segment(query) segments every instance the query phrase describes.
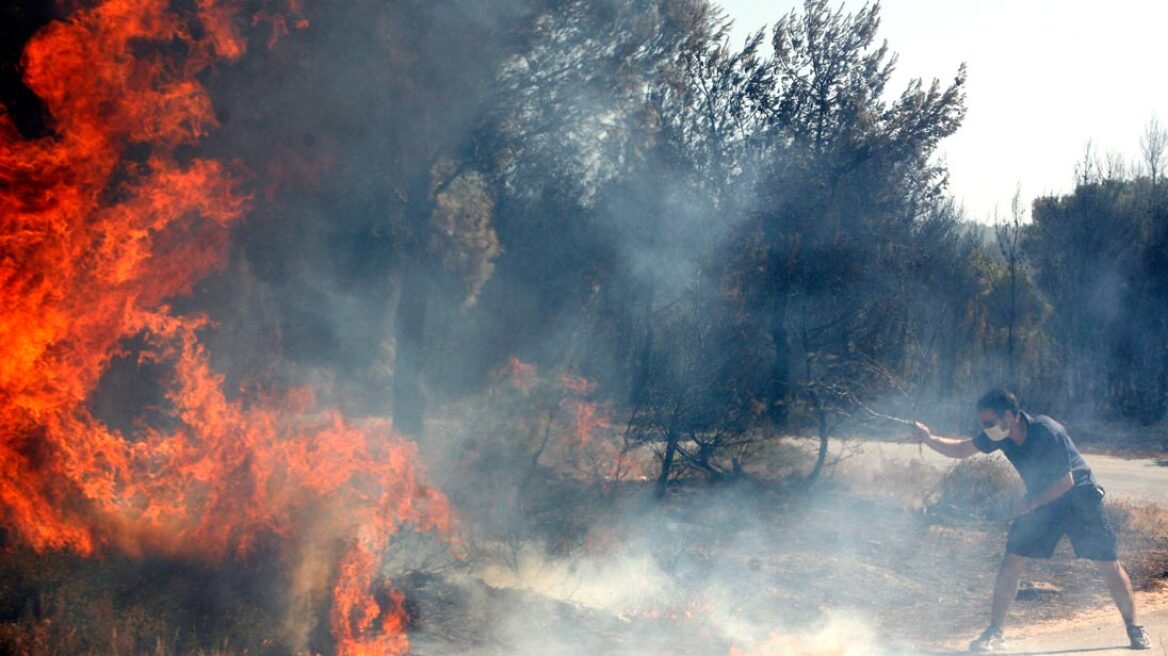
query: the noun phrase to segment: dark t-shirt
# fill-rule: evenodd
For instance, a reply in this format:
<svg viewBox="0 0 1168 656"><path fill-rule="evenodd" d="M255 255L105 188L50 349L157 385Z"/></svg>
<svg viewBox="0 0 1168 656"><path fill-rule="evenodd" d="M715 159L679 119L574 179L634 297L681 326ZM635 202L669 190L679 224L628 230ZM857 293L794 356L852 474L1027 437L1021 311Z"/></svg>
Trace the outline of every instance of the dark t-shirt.
<svg viewBox="0 0 1168 656"><path fill-rule="evenodd" d="M1096 482L1090 468L1074 444L1063 426L1049 417L1042 415L1031 416L1022 412L1023 420L1029 424L1027 439L1020 445L1008 437L998 442L992 441L982 430L973 439L973 443L981 452L988 453L1000 449L1018 472L1031 496L1038 495L1070 470L1076 486L1095 486Z"/></svg>

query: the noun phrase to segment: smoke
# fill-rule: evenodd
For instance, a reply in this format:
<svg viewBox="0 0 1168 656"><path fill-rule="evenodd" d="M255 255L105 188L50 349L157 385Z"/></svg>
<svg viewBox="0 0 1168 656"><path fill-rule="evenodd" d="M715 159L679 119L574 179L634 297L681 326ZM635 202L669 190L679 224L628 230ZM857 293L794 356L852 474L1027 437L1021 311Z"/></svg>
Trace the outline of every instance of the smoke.
<svg viewBox="0 0 1168 656"><path fill-rule="evenodd" d="M180 231L170 237L210 260L185 278L164 264L179 248L162 248L140 280L171 283L149 294L158 313L109 338L82 373L84 409L127 437L118 443L134 454L160 444L172 460L128 459L122 470L151 466L186 478L148 488L196 505L206 494L214 510L135 544L133 530L102 539L129 550L187 554L189 538L210 535L215 558L249 550L255 534L280 537L288 587L283 640L296 649L314 646L324 623L345 649L368 638L375 649L402 652L410 602L368 579L403 580L412 572L440 571L478 604L493 604L479 640L494 640L510 653L596 653L615 634L627 653L675 653L695 639L698 653L870 653L874 634L855 609L870 584L898 602L920 592L888 567L862 564L871 543L860 530L872 511L823 501L800 510L768 508L769 493L744 486L718 494L688 488L660 508L630 491L655 474L656 437L632 445L612 410L634 394L679 394L687 418L669 430L702 436L723 417L741 432L775 395L760 389L770 363L737 356L744 352L794 359L772 335L768 349L747 348L796 322L768 309L773 326L745 326L741 308L760 297L770 302L785 251L740 271L723 263L759 253L761 194L796 207L808 180L801 174L781 179L787 188L766 192L742 136L727 154L692 111L692 98L646 98L646 89L680 83L677 55L696 31L717 42L718 26L703 3L358 2L290 3L254 17L251 31L210 11L199 22L241 30L212 44L232 55L197 67L199 127L170 145L175 162L222 161L232 183L229 211L207 210L189 193L181 217L215 229ZM410 375L428 421L416 447L393 431L408 403L392 389ZM829 316L838 298L811 272L803 323ZM513 355L539 366L530 387L500 383L498 370ZM887 521L905 529L903 543L879 545L892 553L909 554L918 523L893 511ZM828 272L851 252L825 249L803 255ZM807 215L804 235L825 236L838 216ZM445 543L419 545L398 526L438 532ZM230 484L224 493L186 494L188 480ZM753 379L740 390L720 374L747 364ZM158 131L131 112L116 112L124 130ZM133 179L143 158L130 148L123 174ZM106 256L120 262L124 240L108 239ZM236 521L238 507L262 509L257 518ZM211 459L200 455L213 436L222 447ZM447 496L462 520L447 523ZM103 183L97 190L117 196L127 190ZM175 426L212 427L192 437ZM165 331L161 346L140 335ZM157 386L119 383L157 377ZM692 466L732 466L716 458ZM551 628L533 631L533 616Z"/></svg>
<svg viewBox="0 0 1168 656"><path fill-rule="evenodd" d="M670 607L670 599L676 597L678 591L674 582L661 570L656 561L643 545L622 540L620 544L601 553L560 560L551 558L541 546L522 545L513 565L497 562L485 562L474 569L472 574L491 587L529 590L550 598L576 605L604 610L620 615L638 610L646 611Z"/></svg>
<svg viewBox="0 0 1168 656"><path fill-rule="evenodd" d="M893 559L873 558L863 523L890 519L872 514L872 508L846 508L837 500L814 502L808 506L767 508L768 499L749 489L724 489L719 492L675 498L653 509L635 504L606 516L605 522L592 528L605 537L568 554L554 555L538 544L525 544L513 562L480 560L464 578L454 577L449 585L478 592L461 596L460 617L467 617L480 645L499 645L502 653L575 655L601 651L617 654L700 653L745 654L879 654L890 653L889 644L908 640L893 618L907 612L894 606L928 592L904 573L880 568ZM425 653L460 653L467 645L448 641L452 628L443 626L434 607L418 608L416 640ZM902 536L887 541L898 529L882 530L879 549L897 554L913 551L913 523L902 520Z"/></svg>

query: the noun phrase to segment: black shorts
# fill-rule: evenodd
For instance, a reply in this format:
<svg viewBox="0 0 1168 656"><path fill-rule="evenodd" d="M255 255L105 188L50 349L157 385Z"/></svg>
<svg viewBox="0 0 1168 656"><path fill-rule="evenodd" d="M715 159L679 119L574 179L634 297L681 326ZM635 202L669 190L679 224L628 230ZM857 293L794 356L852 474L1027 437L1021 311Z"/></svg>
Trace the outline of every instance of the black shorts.
<svg viewBox="0 0 1168 656"><path fill-rule="evenodd" d="M1014 520L1008 534L1006 551L1011 554L1034 558L1050 558L1063 535L1069 535L1076 557L1099 561L1117 561L1116 536L1107 517L1102 500L1102 490L1093 486L1078 485L1058 499Z"/></svg>

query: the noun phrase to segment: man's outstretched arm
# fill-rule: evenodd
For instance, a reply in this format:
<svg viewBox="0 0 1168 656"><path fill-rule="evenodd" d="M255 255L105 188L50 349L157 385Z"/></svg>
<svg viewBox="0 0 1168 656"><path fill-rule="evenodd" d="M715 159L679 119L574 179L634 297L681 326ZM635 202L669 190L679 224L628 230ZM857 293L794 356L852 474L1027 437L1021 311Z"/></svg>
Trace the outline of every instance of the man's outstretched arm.
<svg viewBox="0 0 1168 656"><path fill-rule="evenodd" d="M947 437L933 435L928 427L920 422L915 422L911 430L914 440L927 445L935 451L951 458L964 458L980 453L979 449L974 445L972 440Z"/></svg>

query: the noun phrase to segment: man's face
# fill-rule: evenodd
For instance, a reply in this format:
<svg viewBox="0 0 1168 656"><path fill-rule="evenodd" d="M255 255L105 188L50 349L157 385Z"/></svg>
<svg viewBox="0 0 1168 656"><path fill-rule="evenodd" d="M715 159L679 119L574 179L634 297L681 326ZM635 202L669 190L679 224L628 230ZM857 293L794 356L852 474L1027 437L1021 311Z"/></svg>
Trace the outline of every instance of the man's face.
<svg viewBox="0 0 1168 656"><path fill-rule="evenodd" d="M1008 435L1010 429L1010 425L1009 421L1012 415L1008 410L1004 417L1000 417L993 409L984 409L979 412L978 419L987 436L996 441L1003 439Z"/></svg>

